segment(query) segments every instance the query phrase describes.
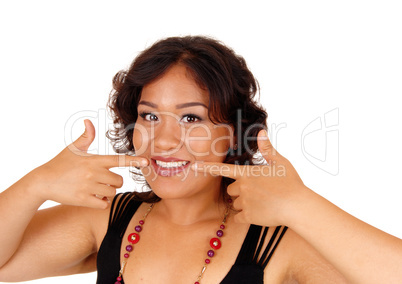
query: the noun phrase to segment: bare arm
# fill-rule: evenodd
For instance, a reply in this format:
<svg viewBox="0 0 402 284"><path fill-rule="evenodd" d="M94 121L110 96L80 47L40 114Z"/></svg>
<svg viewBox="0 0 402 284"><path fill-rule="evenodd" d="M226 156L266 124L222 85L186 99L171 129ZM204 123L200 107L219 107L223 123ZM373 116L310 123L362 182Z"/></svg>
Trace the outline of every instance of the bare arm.
<svg viewBox="0 0 402 284"><path fill-rule="evenodd" d="M96 270L96 254L97 250L94 231L92 224L94 220L103 220L106 231L107 221L107 210L100 210L71 206L57 206L47 209L38 211L34 216L27 227L15 252L8 262L0 269L0 281L8 281L13 282L24 281L46 277L89 272Z"/></svg>
<svg viewBox="0 0 402 284"><path fill-rule="evenodd" d="M258 166L242 166L214 163L204 163L198 166L194 165L193 170L200 171L232 178L237 180L228 187L228 194L235 197L234 208L240 211L234 218L237 222L269 226L286 225L292 229L304 239L344 276L349 283L373 284L382 283L398 283L402 277L402 240L381 231L348 214L305 186L291 163L274 149L265 133L260 130L258 142L259 150L270 165Z"/></svg>
<svg viewBox="0 0 402 284"><path fill-rule="evenodd" d="M86 120L86 130L84 134L49 162L35 169L9 188L0 194L0 230L5 233L0 234L0 280L15 281L57 275L76 273L90 269L94 269L93 263L88 267L88 261L93 259L96 248L94 240L93 221L96 216L104 214L98 212L107 212L108 202L104 199L111 198L116 194L116 188L121 187L123 182L122 177L110 171L110 168L120 166L142 166L141 161L147 163L146 159L138 157L122 156L117 155L107 156L90 155L86 153L95 136L93 124ZM47 200L52 200L68 206L60 206L50 209L37 211L41 204Z"/></svg>
<svg viewBox="0 0 402 284"><path fill-rule="evenodd" d="M91 258L96 252L93 228L91 220L96 218L97 213L109 210L96 210L83 207L71 206L60 206L38 211L39 206L43 203L33 192L35 186L29 184L30 178L24 178L0 194L0 226L4 233L0 234L0 258L2 262L0 272L0 281L24 281L43 277L70 274L94 270L94 263Z"/></svg>
<svg viewBox="0 0 402 284"><path fill-rule="evenodd" d="M298 211L289 221L289 225L318 251L347 278L350 283L397 283L402 277L402 240L395 237L373 227L350 215L315 193L308 189L304 189L299 201L294 209Z"/></svg>
<svg viewBox="0 0 402 284"><path fill-rule="evenodd" d="M289 266L287 276L287 281L284 283L291 284L323 284L321 283L330 284L348 284L345 278L315 249L307 242L291 229L288 229L280 245L282 255L283 254L288 255L288 262Z"/></svg>
<svg viewBox="0 0 402 284"><path fill-rule="evenodd" d="M26 180L22 179L5 191L0 194L0 227L4 233L0 235L0 242L1 246L0 253L0 267L2 267L10 258L15 252L23 237L25 230L40 206L44 202L37 198L35 199L30 193L29 187L30 187L29 183Z"/></svg>

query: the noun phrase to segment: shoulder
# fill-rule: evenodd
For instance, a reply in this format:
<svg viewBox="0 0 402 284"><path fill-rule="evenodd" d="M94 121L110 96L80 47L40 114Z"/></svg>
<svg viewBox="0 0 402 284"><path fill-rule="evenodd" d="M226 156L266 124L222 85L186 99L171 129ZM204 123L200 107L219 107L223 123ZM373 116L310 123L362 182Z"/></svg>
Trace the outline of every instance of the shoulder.
<svg viewBox="0 0 402 284"><path fill-rule="evenodd" d="M284 275L283 274L284 283L321 283L334 284L347 283L343 276L327 261L319 254L317 250L291 229L288 229L279 246L278 245L278 250L275 254L278 259L278 262L285 262L282 267L286 267Z"/></svg>

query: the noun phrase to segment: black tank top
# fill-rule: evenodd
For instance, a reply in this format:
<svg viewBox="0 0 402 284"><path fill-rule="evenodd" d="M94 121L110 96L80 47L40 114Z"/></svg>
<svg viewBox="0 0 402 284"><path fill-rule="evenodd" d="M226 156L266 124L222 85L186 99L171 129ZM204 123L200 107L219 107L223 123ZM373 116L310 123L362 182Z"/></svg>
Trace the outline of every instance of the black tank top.
<svg viewBox="0 0 402 284"><path fill-rule="evenodd" d="M254 225L250 225L249 229L236 260L228 273L220 284L262 284L264 277L264 270L288 227L276 227L272 236L260 257L259 256L263 248L263 244L269 228ZM120 270L120 255L122 240L128 225L134 214L140 205L140 201L135 200L132 193L129 192L117 195L112 202L111 213L109 219L108 229L98 252L97 261L97 284L111 284L115 283ZM116 202L117 196L122 197Z"/></svg>

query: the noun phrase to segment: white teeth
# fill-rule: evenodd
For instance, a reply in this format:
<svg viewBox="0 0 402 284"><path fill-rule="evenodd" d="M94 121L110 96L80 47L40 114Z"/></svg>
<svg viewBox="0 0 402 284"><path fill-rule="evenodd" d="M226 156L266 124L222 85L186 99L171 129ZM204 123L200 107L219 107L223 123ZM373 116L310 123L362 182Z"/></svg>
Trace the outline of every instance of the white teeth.
<svg viewBox="0 0 402 284"><path fill-rule="evenodd" d="M185 165L189 163L188 161L171 162L165 162L157 160L155 160L155 161L157 165L162 167L165 168L169 168L180 167Z"/></svg>

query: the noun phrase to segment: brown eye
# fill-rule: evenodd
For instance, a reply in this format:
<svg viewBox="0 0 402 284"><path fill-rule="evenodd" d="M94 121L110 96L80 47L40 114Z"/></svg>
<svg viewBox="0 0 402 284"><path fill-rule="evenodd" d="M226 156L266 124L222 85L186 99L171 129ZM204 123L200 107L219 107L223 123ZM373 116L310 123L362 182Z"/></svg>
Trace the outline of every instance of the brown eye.
<svg viewBox="0 0 402 284"><path fill-rule="evenodd" d="M196 122L201 121L201 118L195 115L190 114L186 114L188 115L183 116L182 121L188 123L192 123Z"/></svg>
<svg viewBox="0 0 402 284"><path fill-rule="evenodd" d="M157 121L158 119L158 118L155 114L149 113L141 113L140 115L144 120L149 121Z"/></svg>
<svg viewBox="0 0 402 284"><path fill-rule="evenodd" d="M149 120L154 121L158 120L157 116L153 114L149 114Z"/></svg>

